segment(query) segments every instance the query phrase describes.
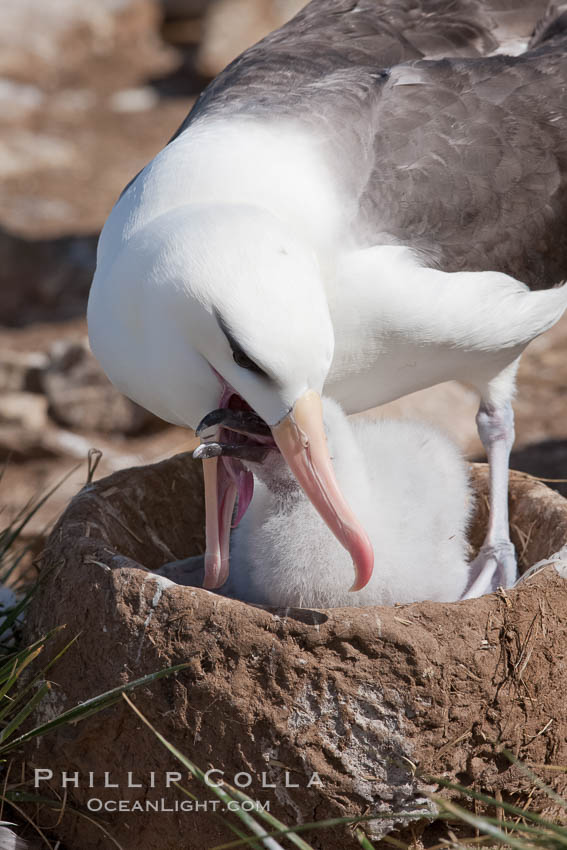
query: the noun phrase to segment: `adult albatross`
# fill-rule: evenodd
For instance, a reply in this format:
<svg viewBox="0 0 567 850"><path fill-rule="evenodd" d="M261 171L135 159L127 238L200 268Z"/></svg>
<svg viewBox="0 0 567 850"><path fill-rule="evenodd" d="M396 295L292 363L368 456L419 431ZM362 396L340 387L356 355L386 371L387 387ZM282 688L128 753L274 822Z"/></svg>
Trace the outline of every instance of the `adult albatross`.
<svg viewBox="0 0 567 850"><path fill-rule="evenodd" d="M194 427L213 410L206 427L222 429L223 410L253 409L259 417L255 433L239 437L240 453L274 441L315 507L354 559L356 590L368 582L374 561L368 537L341 495L325 443L319 395L324 390L351 413L443 381L457 378L476 388L481 398L477 422L491 468L491 516L486 542L473 568L478 593L513 583L517 567L508 531L507 498L508 459L514 431L511 402L518 359L528 342L558 320L567 303L567 287L558 287L567 266L565 175L567 171L567 30L561 6L541 18L529 45L524 42L546 5L522 0L381 0L313 0L294 19L240 56L206 88L175 137L125 189L103 228L88 312L91 346L110 378L124 393L171 423ZM233 445L231 456L205 460L207 523L206 588L221 586L228 573L228 534L235 501L238 521L251 498L251 482Z"/></svg>

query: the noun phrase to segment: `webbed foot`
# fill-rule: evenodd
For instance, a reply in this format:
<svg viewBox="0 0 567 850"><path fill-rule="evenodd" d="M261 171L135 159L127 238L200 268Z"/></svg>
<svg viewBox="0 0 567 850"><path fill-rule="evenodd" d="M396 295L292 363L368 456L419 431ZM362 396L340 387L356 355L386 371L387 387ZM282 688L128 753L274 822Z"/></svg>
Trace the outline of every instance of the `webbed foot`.
<svg viewBox="0 0 567 850"><path fill-rule="evenodd" d="M469 582L461 599L475 598L495 591L500 587L506 588L514 585L518 576L516 557L513 544L508 540L502 540L490 545L484 545L470 566Z"/></svg>

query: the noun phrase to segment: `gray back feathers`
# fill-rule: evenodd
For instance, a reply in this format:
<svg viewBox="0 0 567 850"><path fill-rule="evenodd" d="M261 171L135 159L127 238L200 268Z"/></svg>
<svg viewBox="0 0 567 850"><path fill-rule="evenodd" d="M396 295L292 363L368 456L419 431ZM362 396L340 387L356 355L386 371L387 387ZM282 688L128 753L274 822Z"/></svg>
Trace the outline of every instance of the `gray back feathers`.
<svg viewBox="0 0 567 850"><path fill-rule="evenodd" d="M546 288L567 277L567 192L567 18L566 3L548 10L546 2L487 0L312 0L295 18L237 58L204 91L176 136L198 119L214 115L247 115L270 121L292 118L322 138L322 147L347 206L355 211L350 227L358 244L369 245L390 239L419 249L444 270L497 270L515 276L534 288ZM485 56L510 39L528 38L539 20L528 51L518 56Z"/></svg>

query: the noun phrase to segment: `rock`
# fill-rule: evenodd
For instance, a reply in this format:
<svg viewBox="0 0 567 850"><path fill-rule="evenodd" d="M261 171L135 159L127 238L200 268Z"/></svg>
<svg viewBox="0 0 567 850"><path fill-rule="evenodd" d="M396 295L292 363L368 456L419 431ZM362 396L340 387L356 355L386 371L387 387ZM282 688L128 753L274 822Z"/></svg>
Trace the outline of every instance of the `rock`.
<svg viewBox="0 0 567 850"><path fill-rule="evenodd" d="M293 17L306 4L305 0L218 0L209 5L204 22L203 40L197 58L197 67L203 75L214 77L239 54Z"/></svg>
<svg viewBox="0 0 567 850"><path fill-rule="evenodd" d="M429 786L415 774L412 766L517 800L530 782L505 764L492 745L497 741L533 764L564 764L567 759L564 642L567 601L565 579L550 565L515 589L456 604L418 603L391 608L277 611L230 600L201 589L176 585L149 570L202 551L203 511L200 470L187 453L153 466L122 471L85 488L74 498L52 533L41 564L46 578L31 605L26 638L31 641L60 623L67 623L66 635L50 643L44 652L50 658L72 634L79 640L49 671L55 685L35 719L44 720L102 691L183 660L189 668L134 694L136 705L174 745L203 769L215 767L232 783L249 782L247 793L287 823L380 811L392 816L367 827L374 838L408 821L399 813L422 809ZM64 844L90 850L105 846L97 828L72 815L72 807L90 811L123 798L142 807L162 798L170 804L187 798L164 786L164 771L180 768L125 704L69 728L56 730L28 747L28 765L54 771L40 792L61 795L61 771L79 771L79 787L67 787L67 806L54 830ZM106 826L125 850L179 850L179 840L190 850L229 840L232 836L211 812L104 812ZM511 526L523 569L559 550L567 540L567 501L524 474L511 474ZM486 527L487 469L478 464L472 474L480 496L470 542L477 547ZM323 833L326 850L352 850L359 846L352 833L338 826ZM203 800L215 799L213 793L192 781L189 790ZM423 819L418 829L426 846L436 840ZM105 770L120 788L103 788ZM128 771L141 787L128 787Z"/></svg>
<svg viewBox="0 0 567 850"><path fill-rule="evenodd" d="M2 324L9 326L17 326L48 319L67 319L84 313L89 290L96 262L96 237L66 237L52 240L28 239L0 229L0 313Z"/></svg>
<svg viewBox="0 0 567 850"><path fill-rule="evenodd" d="M16 129L4 133L0 145L0 179L15 178L30 172L40 171L44 169L72 169L78 160L79 152L73 143L60 138L43 134L33 133L26 130Z"/></svg>
<svg viewBox="0 0 567 850"><path fill-rule="evenodd" d="M211 5L211 0L160 0L163 11L166 18L172 18L181 19L198 17L207 11L207 7Z"/></svg>
<svg viewBox="0 0 567 850"><path fill-rule="evenodd" d="M159 101L159 97L156 91L149 87L142 87L133 89L126 89L115 92L109 99L109 103L110 107L113 111L121 113L146 111L155 107Z"/></svg>
<svg viewBox="0 0 567 850"><path fill-rule="evenodd" d="M47 425L47 400L42 395L26 392L3 393L0 405L0 426L5 425L39 431Z"/></svg>
<svg viewBox="0 0 567 850"><path fill-rule="evenodd" d="M49 361L46 353L33 351L25 352L13 351L3 348L0 352L0 392L41 392L41 377Z"/></svg>
<svg viewBox="0 0 567 850"><path fill-rule="evenodd" d="M27 423L3 424L0 420L0 463L26 463L30 461L46 459L50 460L55 459L82 461L86 461L89 451L93 446L91 440L73 432L50 425L48 427L30 428ZM122 465L118 453L107 452L107 459L110 464L110 469ZM34 497L42 494L35 492ZM64 468L68 470L68 462Z"/></svg>
<svg viewBox="0 0 567 850"><path fill-rule="evenodd" d="M38 86L22 84L12 80L0 78L0 122L7 123L20 121L37 110L44 101L44 94Z"/></svg>
<svg viewBox="0 0 567 850"><path fill-rule="evenodd" d="M78 114L85 113L96 107L97 99L95 92L86 88L82 89L64 89L54 93L50 101L50 104L53 111L64 117L68 115L76 117Z"/></svg>
<svg viewBox="0 0 567 850"><path fill-rule="evenodd" d="M541 476L547 485L567 498L567 440L562 440L548 440L514 451L511 456L511 467L535 476Z"/></svg>
<svg viewBox="0 0 567 850"><path fill-rule="evenodd" d="M49 413L53 420L63 426L83 430L132 435L139 433L150 425L161 422L149 412L128 399L112 385L91 353L86 340L82 343L61 341L53 347L49 368L44 372L43 386L49 402Z"/></svg>
<svg viewBox="0 0 567 850"><path fill-rule="evenodd" d="M133 55L149 49L158 54L161 50L156 34L159 16L157 4L149 0L52 0L47 4L42 0L1 0L2 27L0 31L0 75L22 83L38 83L45 88L53 88L67 78L77 78L86 73L88 62L123 51Z"/></svg>
<svg viewBox="0 0 567 850"><path fill-rule="evenodd" d="M38 460L58 458L64 454L49 438L44 431L32 431L18 426L0 424L0 463L22 463L32 460Z"/></svg>

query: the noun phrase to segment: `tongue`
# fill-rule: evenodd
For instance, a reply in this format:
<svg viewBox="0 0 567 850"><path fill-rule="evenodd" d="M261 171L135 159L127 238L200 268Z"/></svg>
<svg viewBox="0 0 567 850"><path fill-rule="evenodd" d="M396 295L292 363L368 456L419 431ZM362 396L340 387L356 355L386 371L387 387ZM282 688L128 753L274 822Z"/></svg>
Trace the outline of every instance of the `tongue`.
<svg viewBox="0 0 567 850"><path fill-rule="evenodd" d="M223 457L204 461L206 513L206 542L205 571L203 587L207 589L215 589L221 587L229 576L229 543L232 515L237 502L237 512L231 527L237 527L250 503L253 495L253 475L235 458ZM242 399L218 376L224 385L218 408L229 407L233 409L251 409L247 403Z"/></svg>
<svg viewBox="0 0 567 850"><path fill-rule="evenodd" d="M239 463L240 469L238 473L237 484L238 497L236 514L232 525L233 529L237 527L249 506L253 496L254 484L253 474L245 469ZM223 461L232 462L228 459L224 458Z"/></svg>
<svg viewBox="0 0 567 850"><path fill-rule="evenodd" d="M229 544L231 524L235 503L238 499L238 508L232 527L237 527L250 503L253 493L253 475L244 469L238 460L230 458L214 458L204 461L206 506L206 540L205 573L203 587L207 589L215 589L221 587L227 580L229 573Z"/></svg>
<svg viewBox="0 0 567 850"><path fill-rule="evenodd" d="M230 519L236 496L236 488L225 473L217 457L203 460L204 481L205 485L206 530L205 572L203 586L208 589L213 589L221 586L226 580L229 568L228 559L228 538Z"/></svg>

